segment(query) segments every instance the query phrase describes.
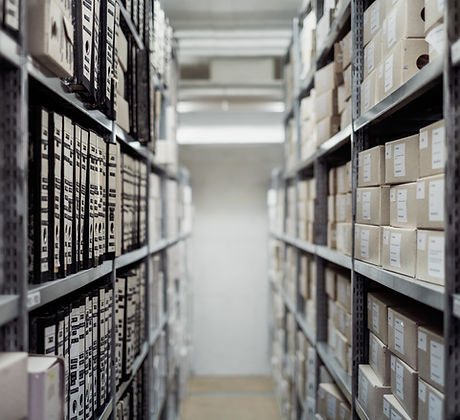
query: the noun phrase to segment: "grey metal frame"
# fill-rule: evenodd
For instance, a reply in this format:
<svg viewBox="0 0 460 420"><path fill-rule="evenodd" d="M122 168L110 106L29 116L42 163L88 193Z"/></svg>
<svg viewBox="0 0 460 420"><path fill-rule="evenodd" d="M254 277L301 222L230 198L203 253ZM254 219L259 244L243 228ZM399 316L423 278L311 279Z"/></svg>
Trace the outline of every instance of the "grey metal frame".
<svg viewBox="0 0 460 420"><path fill-rule="evenodd" d="M299 74L294 73L294 84L296 92L292 109L287 105L296 121L298 149L300 149L300 125L299 112L300 100L312 86L315 71L324 65L341 29L350 17L352 32L352 124L344 128L321 146L313 156L301 161L299 152L297 165L289 171L284 170L284 189L291 182L296 183L308 173L313 173L317 180L317 202L315 208L315 244L277 232L271 232L271 237L298 249L298 255L304 252L314 256L317 266L317 284L316 333L310 330L299 307L287 297L283 286L278 286L270 272L269 280L274 292L279 293L284 301L286 310L294 313L299 329L303 331L312 345L316 347L317 359L317 370L320 362L325 365L352 406L353 418L368 419L357 400L358 380L358 364L368 362L367 301L366 296L370 280L444 313L445 359L445 419L449 420L460 417L460 200L457 192L460 181L460 3L455 0L446 0L445 24L447 41L444 54L431 62L404 85L361 116L360 108L360 88L363 77L363 12L373 0L352 0L344 2L344 6L339 12L323 48L318 53L310 71L304 80L299 80ZM358 153L370 146L369 130L372 125L389 117L438 84L444 95L443 113L446 124L447 149L445 209L446 213L446 287L427 283L403 275L392 273L381 268L355 259L354 252L354 234L356 215L356 194L358 175ZM345 144L350 144L352 167L352 256L347 256L326 247L327 222L326 216L327 202L327 158ZM352 374L351 379L335 360L327 345L327 300L324 288L324 266L328 261L351 271L353 297ZM295 18L292 48L298 48L300 24ZM318 21L322 14L323 0L316 0L311 2ZM297 415L298 419L310 418L306 411ZM300 283L298 262L296 285ZM298 52L294 51L293 58L300 59ZM271 187L279 187L278 179Z"/></svg>
<svg viewBox="0 0 460 420"><path fill-rule="evenodd" d="M165 280L167 275L166 252L168 248L182 241L186 242L191 233L183 232L174 237L168 237L166 230L168 215L166 206L167 198L166 180L171 179L184 185L190 181L155 163L154 155L147 147L143 146L101 112L87 109L75 94L68 91L59 79L45 76L27 53L26 43L27 37L27 0L22 0L20 23L21 30L17 40L0 28L0 137L0 190L3 196L0 206L0 350L5 351L28 351L29 312L59 299L108 275L114 285L117 270L136 262L144 262L146 266L146 339L135 361L130 378L122 384L117 393L114 374L115 322L112 316L112 353L111 398L99 419L115 418L114 408L144 362L152 369L149 355L161 334L167 330L168 318L167 307L159 325L150 327L149 281L151 258L154 254L163 254ZM149 177L147 181L147 210L146 245L103 263L97 267L75 273L64 278L37 285L28 285L28 236L27 232L28 196L28 110L29 106L28 93L30 84L39 86L41 90L63 102L84 120L100 130L110 142L118 142L147 164L148 174L155 171L161 178L163 211L162 218L162 238L157 242L150 240L148 227L150 210L148 205L150 188ZM145 48L142 40L121 1L117 0L123 18L139 49ZM160 407L153 407L147 382L147 410L150 418L160 418L168 396L168 385L165 381L165 395ZM175 100L176 95L170 95L155 74L154 84L163 91L164 95Z"/></svg>

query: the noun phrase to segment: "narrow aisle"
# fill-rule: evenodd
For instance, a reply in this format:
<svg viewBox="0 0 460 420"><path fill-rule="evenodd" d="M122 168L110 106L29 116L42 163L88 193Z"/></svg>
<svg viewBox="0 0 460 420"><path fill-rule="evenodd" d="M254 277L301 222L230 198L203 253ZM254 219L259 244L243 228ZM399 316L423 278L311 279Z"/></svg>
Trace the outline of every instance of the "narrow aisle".
<svg viewBox="0 0 460 420"><path fill-rule="evenodd" d="M268 377L196 377L189 380L187 394L181 405L180 420L280 420L279 410L274 393L274 385L272 379Z"/></svg>

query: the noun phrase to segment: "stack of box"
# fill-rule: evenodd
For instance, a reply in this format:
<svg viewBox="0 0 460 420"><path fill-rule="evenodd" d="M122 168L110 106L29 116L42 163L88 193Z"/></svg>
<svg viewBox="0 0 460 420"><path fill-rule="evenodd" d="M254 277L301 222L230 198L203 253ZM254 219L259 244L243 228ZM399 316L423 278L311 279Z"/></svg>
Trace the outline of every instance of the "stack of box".
<svg viewBox="0 0 460 420"><path fill-rule="evenodd" d="M328 344L334 353L339 363L348 374L351 375L352 365L352 354L351 350L352 340L352 295L350 273L331 266L326 268L325 273L326 282L325 286L328 299Z"/></svg>
<svg viewBox="0 0 460 420"><path fill-rule="evenodd" d="M338 86L337 91L338 112L340 116L340 128L342 130L351 124L351 116L352 112L351 101L351 57L352 35L351 30L340 42L335 45L334 50L334 60L339 66L343 75L343 83Z"/></svg>
<svg viewBox="0 0 460 420"><path fill-rule="evenodd" d="M301 119L300 127L301 133L300 137L301 156L301 160L307 159L313 155L317 149L317 144L315 118L315 89L311 89L309 95L301 99L300 106L300 121Z"/></svg>
<svg viewBox="0 0 460 420"><path fill-rule="evenodd" d="M400 87L419 71L428 61L428 45L424 38L425 24L423 17L424 8L425 4L423 0L400 0L391 2L383 0L375 0L364 13L363 41L364 47L364 80L361 86L361 110L362 114Z"/></svg>
<svg viewBox="0 0 460 420"><path fill-rule="evenodd" d="M270 231L279 234L283 233L284 211L284 188L280 188L276 189L269 189L267 196L267 200L269 216Z"/></svg>
<svg viewBox="0 0 460 420"><path fill-rule="evenodd" d="M297 146L297 133L295 119L291 118L286 122L286 127L285 136L286 134L285 143L285 160L286 170L290 170L294 168L298 161Z"/></svg>
<svg viewBox="0 0 460 420"><path fill-rule="evenodd" d="M316 186L316 181L314 177L308 180L299 181L298 186L298 204L299 218L298 216L299 224L299 238L313 243L315 239L314 237L315 221Z"/></svg>
<svg viewBox="0 0 460 420"><path fill-rule="evenodd" d="M316 377L316 348L310 344L303 332L299 330L297 333L297 360L296 377L298 388L298 393L301 400L305 402L307 407L315 407Z"/></svg>
<svg viewBox="0 0 460 420"><path fill-rule="evenodd" d="M314 257L309 254L302 254L300 258L299 287L299 297L301 301L301 306L303 309L304 316L307 324L312 331L316 331L316 263Z"/></svg>
<svg viewBox="0 0 460 420"><path fill-rule="evenodd" d="M335 249L347 255L351 255L352 210L351 179L352 174L351 161L343 165L329 170L328 197L328 247Z"/></svg>
<svg viewBox="0 0 460 420"><path fill-rule="evenodd" d="M293 304L296 302L296 284L297 262L297 248L290 246L286 246L285 276L285 291L288 298Z"/></svg>
<svg viewBox="0 0 460 420"><path fill-rule="evenodd" d="M287 187L287 199L286 220L285 233L290 236L295 237L296 235L296 208L297 204L296 199L296 187L293 183Z"/></svg>
<svg viewBox="0 0 460 420"><path fill-rule="evenodd" d="M359 365L358 398L362 407L370 418L383 418L426 419L430 418L443 419L444 381L444 345L438 314L434 314L421 307L409 305L398 297L382 292L368 293L368 327L370 331L369 346L369 365Z"/></svg>
<svg viewBox="0 0 460 420"><path fill-rule="evenodd" d="M425 0L425 7L424 11L425 21L425 39L429 46L429 55L430 61L432 61L443 53L444 47L444 19L445 1L431 0Z"/></svg>
<svg viewBox="0 0 460 420"><path fill-rule="evenodd" d="M344 0L329 0L331 1L324 2L323 15L320 19L317 24L316 33L316 41L317 51L321 51L324 47L329 34L332 28L335 19L341 11L344 4Z"/></svg>
<svg viewBox="0 0 460 420"><path fill-rule="evenodd" d="M302 28L300 32L300 49L301 71L301 79L304 79L312 67L314 63L316 51L315 44L316 13L312 10L309 14L306 15L302 22Z"/></svg>
<svg viewBox="0 0 460 420"><path fill-rule="evenodd" d="M317 401L317 414L315 418L325 420L351 420L352 417L350 405L335 383L331 382L329 383L320 383L318 388Z"/></svg>

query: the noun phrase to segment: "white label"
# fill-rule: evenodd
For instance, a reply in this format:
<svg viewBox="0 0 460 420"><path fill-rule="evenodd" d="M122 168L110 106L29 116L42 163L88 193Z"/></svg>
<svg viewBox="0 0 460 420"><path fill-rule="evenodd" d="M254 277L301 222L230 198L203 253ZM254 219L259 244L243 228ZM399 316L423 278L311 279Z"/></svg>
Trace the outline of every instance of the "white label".
<svg viewBox="0 0 460 420"><path fill-rule="evenodd" d="M418 181L416 185L416 199L419 200L423 200L425 197L425 181Z"/></svg>
<svg viewBox="0 0 460 420"><path fill-rule="evenodd" d="M366 154L363 158L363 178L364 182L370 182L371 180L371 158L370 154Z"/></svg>
<svg viewBox="0 0 460 420"><path fill-rule="evenodd" d="M407 223L407 189L398 189L397 192L397 221L400 223Z"/></svg>
<svg viewBox="0 0 460 420"><path fill-rule="evenodd" d="M403 401L404 399L404 380L403 375L404 377L404 371L403 367L401 363L397 362L396 365L396 390L396 396L400 397Z"/></svg>
<svg viewBox="0 0 460 420"><path fill-rule="evenodd" d="M426 352L427 344L427 335L424 333L420 331L418 333L418 348L423 351Z"/></svg>
<svg viewBox="0 0 460 420"><path fill-rule="evenodd" d="M391 420L402 420L402 418L395 410L391 410Z"/></svg>
<svg viewBox="0 0 460 420"><path fill-rule="evenodd" d="M439 180L435 181L429 181L429 221L438 222L444 221L444 180Z"/></svg>
<svg viewBox="0 0 460 420"><path fill-rule="evenodd" d="M444 237L440 237L430 236L428 242L428 275L436 278L444 279L444 241Z"/></svg>
<svg viewBox="0 0 460 420"><path fill-rule="evenodd" d="M419 147L420 149L424 149L428 147L428 131L424 131L420 133L419 138Z"/></svg>
<svg viewBox="0 0 460 420"><path fill-rule="evenodd" d="M403 321L397 318L395 318L395 323L394 327L395 335L395 349L402 354L404 354L404 325Z"/></svg>
<svg viewBox="0 0 460 420"><path fill-rule="evenodd" d="M390 265L393 267L401 268L401 234L392 232L390 235Z"/></svg>
<svg viewBox="0 0 460 420"><path fill-rule="evenodd" d="M427 234L424 232L418 231L417 236L417 249L421 251L425 251L426 247Z"/></svg>
<svg viewBox="0 0 460 420"><path fill-rule="evenodd" d="M392 327L393 325L393 313L392 311L388 311L388 325Z"/></svg>
<svg viewBox="0 0 460 420"><path fill-rule="evenodd" d="M364 258L369 258L369 234L370 234L369 230L363 229L361 231L361 257Z"/></svg>
<svg viewBox="0 0 460 420"><path fill-rule="evenodd" d="M429 395L429 400L428 419L431 420L437 420L442 418L443 416L443 403L441 399L437 397L434 393L430 392Z"/></svg>
<svg viewBox="0 0 460 420"><path fill-rule="evenodd" d="M390 200L391 202L395 202L396 200L396 189L394 188L390 188Z"/></svg>
<svg viewBox="0 0 460 420"><path fill-rule="evenodd" d="M385 62L384 75L384 88L385 92L389 91L393 86L393 54L389 56Z"/></svg>
<svg viewBox="0 0 460 420"><path fill-rule="evenodd" d="M396 9L393 9L391 13L388 15L387 24L387 47L390 48L396 43Z"/></svg>
<svg viewBox="0 0 460 420"><path fill-rule="evenodd" d="M375 67L375 41L373 40L368 44L367 49L367 69L369 75L374 69ZM369 81L370 80L366 81L369 82Z"/></svg>
<svg viewBox="0 0 460 420"><path fill-rule="evenodd" d="M418 386L418 397L422 402L426 402L426 386L423 382L419 381Z"/></svg>
<svg viewBox="0 0 460 420"><path fill-rule="evenodd" d="M327 414L328 418L335 418L336 416L336 399L330 395L327 395Z"/></svg>
<svg viewBox="0 0 460 420"><path fill-rule="evenodd" d="M395 356L391 355L391 370L395 371L396 365L396 360Z"/></svg>
<svg viewBox="0 0 460 420"><path fill-rule="evenodd" d="M29 292L27 296L27 308L29 308L29 309L36 306L40 304L41 300L41 295L39 291L34 291L36 292Z"/></svg>
<svg viewBox="0 0 460 420"><path fill-rule="evenodd" d="M439 169L444 167L445 158L444 154L445 148L444 143L445 145L445 132L444 127L440 127L432 131L432 169Z"/></svg>
<svg viewBox="0 0 460 420"><path fill-rule="evenodd" d="M385 417L390 418L390 405L388 401L387 400L383 400L383 413Z"/></svg>
<svg viewBox="0 0 460 420"><path fill-rule="evenodd" d="M380 21L380 10L379 3L375 2L371 8L370 19L370 27L371 33L373 36L375 32L379 29Z"/></svg>
<svg viewBox="0 0 460 420"><path fill-rule="evenodd" d="M397 177L402 177L406 176L405 157L405 143L399 143L401 144L396 144L394 148L394 176Z"/></svg>
<svg viewBox="0 0 460 420"><path fill-rule="evenodd" d="M371 363L375 366L377 365L378 349L378 345L376 340L375 339L372 341L371 350Z"/></svg>
<svg viewBox="0 0 460 420"><path fill-rule="evenodd" d="M389 243L389 231L386 229L384 229L383 234L383 241L384 245L388 245Z"/></svg>
<svg viewBox="0 0 460 420"><path fill-rule="evenodd" d="M362 402L363 402L366 407L367 405L368 387L368 382L366 378L365 378L363 374L361 377L361 394Z"/></svg>
<svg viewBox="0 0 460 420"><path fill-rule="evenodd" d="M392 145L390 144L385 144L385 157L387 160L392 158Z"/></svg>
<svg viewBox="0 0 460 420"><path fill-rule="evenodd" d="M363 199L362 204L362 211L363 219L367 220L371 220L371 192L363 192L362 195Z"/></svg>
<svg viewBox="0 0 460 420"><path fill-rule="evenodd" d="M374 301L372 304L372 321L373 329L378 335L379 333L379 306Z"/></svg>
<svg viewBox="0 0 460 420"><path fill-rule="evenodd" d="M430 343L430 376L431 380L442 386L444 385L444 345L435 341L431 340Z"/></svg>

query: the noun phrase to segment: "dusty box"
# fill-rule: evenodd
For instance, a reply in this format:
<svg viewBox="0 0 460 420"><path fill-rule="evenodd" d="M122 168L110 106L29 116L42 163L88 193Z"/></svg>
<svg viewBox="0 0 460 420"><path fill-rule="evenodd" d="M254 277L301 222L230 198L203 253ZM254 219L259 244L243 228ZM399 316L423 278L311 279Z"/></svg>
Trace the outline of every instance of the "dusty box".
<svg viewBox="0 0 460 420"><path fill-rule="evenodd" d="M382 229L382 267L388 270L412 277L415 277L416 267L416 229L384 227Z"/></svg>
<svg viewBox="0 0 460 420"><path fill-rule="evenodd" d="M356 222L361 224L384 225L388 225L390 220L390 187L386 186L376 187L357 188Z"/></svg>
<svg viewBox="0 0 460 420"><path fill-rule="evenodd" d="M425 6L425 25L424 27L425 33L429 32L432 28L443 21L444 15L445 5L445 1L441 0L425 0L424 4Z"/></svg>
<svg viewBox="0 0 460 420"><path fill-rule="evenodd" d="M337 289L336 280L336 271L328 267L325 269L325 286L326 294L333 300L337 299L336 298Z"/></svg>
<svg viewBox="0 0 460 420"><path fill-rule="evenodd" d="M403 184L391 187L389 195L390 215L390 225L394 227L414 228L417 227L417 205L416 198L417 184L415 182L411 183Z"/></svg>
<svg viewBox="0 0 460 420"><path fill-rule="evenodd" d="M319 95L335 88L342 83L343 77L340 66L334 61L329 64L316 71L314 77L314 83L316 94Z"/></svg>
<svg viewBox="0 0 460 420"><path fill-rule="evenodd" d="M342 273L336 273L336 280L337 294L336 299L345 309L349 313L351 313L352 305L351 281L349 275L348 276Z"/></svg>
<svg viewBox="0 0 460 420"><path fill-rule="evenodd" d="M379 101L387 96L404 84L418 72L422 68L428 63L428 43L423 39L403 39L396 44L391 51L384 55L383 64L383 77L378 81L377 88L377 101Z"/></svg>
<svg viewBox="0 0 460 420"><path fill-rule="evenodd" d="M371 263L371 264L380 265L380 255L381 233L381 227L379 226L356 224L355 227L355 257L360 260Z"/></svg>
<svg viewBox="0 0 460 420"><path fill-rule="evenodd" d="M444 174L440 174L425 178L419 179L417 182L416 200L417 210L417 227L424 229L444 229L445 225L444 214L444 198L445 194L444 189Z"/></svg>
<svg viewBox="0 0 460 420"><path fill-rule="evenodd" d="M366 78L375 70L376 70L378 65L382 60L381 49L381 31L378 31L372 39L366 46L364 49L364 72L363 77Z"/></svg>
<svg viewBox="0 0 460 420"><path fill-rule="evenodd" d="M358 164L358 186L362 187L379 186L385 184L385 164L387 163L385 159L385 146L378 146L359 153Z"/></svg>
<svg viewBox="0 0 460 420"><path fill-rule="evenodd" d="M418 330L418 362L420 379L421 378L436 388L441 392L444 392L444 340L441 328L437 328L425 326L420 326Z"/></svg>
<svg viewBox="0 0 460 420"><path fill-rule="evenodd" d="M376 71L373 71L365 78L361 85L361 114L363 114L373 107L377 102L377 75Z"/></svg>
<svg viewBox="0 0 460 420"><path fill-rule="evenodd" d="M331 117L327 117L320 121L316 125L316 131L317 145L319 146L328 140L334 135L340 131L340 116L333 116Z"/></svg>
<svg viewBox="0 0 460 420"><path fill-rule="evenodd" d="M386 345L388 345L388 308L398 304L395 300L393 296L389 296L379 293L368 293L367 297L368 317L368 329L373 333Z"/></svg>
<svg viewBox="0 0 460 420"><path fill-rule="evenodd" d="M332 195L328 196L328 221L331 222L335 222L336 220L336 197L335 195Z"/></svg>
<svg viewBox="0 0 460 420"><path fill-rule="evenodd" d="M328 173L328 191L329 195L333 195L337 194L337 173L336 168L331 168Z"/></svg>
<svg viewBox="0 0 460 420"><path fill-rule="evenodd" d="M371 332L369 334L369 363L372 368L382 384L382 385L386 386L390 386L390 352L387 346L376 336Z"/></svg>
<svg viewBox="0 0 460 420"><path fill-rule="evenodd" d="M444 394L440 392L427 383L421 379L419 379L418 384L418 420L444 420L444 413L443 409L444 405Z"/></svg>
<svg viewBox="0 0 460 420"><path fill-rule="evenodd" d="M423 230L417 230L417 262L416 277L421 280L436 284L443 285L445 284L445 235L444 231Z"/></svg>
<svg viewBox="0 0 460 420"><path fill-rule="evenodd" d="M328 34L330 30L333 19L333 9L326 9L323 14L323 15L319 20L316 26L316 48L319 52L323 47L326 40Z"/></svg>
<svg viewBox="0 0 460 420"><path fill-rule="evenodd" d="M335 216L337 222L351 222L352 215L351 206L352 202L351 201L351 197L349 193L345 194L339 194L335 196Z"/></svg>
<svg viewBox="0 0 460 420"><path fill-rule="evenodd" d="M329 90L319 95L316 95L315 102L315 120L317 123L325 118L329 117L338 116L337 92L336 88L332 90Z"/></svg>
<svg viewBox="0 0 460 420"><path fill-rule="evenodd" d="M351 176L349 172L349 166L346 164L336 168L337 193L338 194L345 194L351 191L350 188L350 180Z"/></svg>
<svg viewBox="0 0 460 420"><path fill-rule="evenodd" d="M35 0L29 2L27 9L29 26L28 31L29 35L28 40L29 53L35 57L53 76L62 77L72 77L74 68L74 28L72 22L72 10L63 10L55 0Z"/></svg>
<svg viewBox="0 0 460 420"><path fill-rule="evenodd" d="M63 418L64 412L64 359L56 357L40 356L29 356L28 361L29 397L29 420L49 420L53 419L58 420Z"/></svg>
<svg viewBox="0 0 460 420"><path fill-rule="evenodd" d="M419 135L419 176L424 177L444 173L445 167L446 152L445 131L444 119L421 129Z"/></svg>
<svg viewBox="0 0 460 420"><path fill-rule="evenodd" d="M420 313L415 313L415 311L411 311L400 308L388 308L388 346L391 352L395 354L416 371L418 368L417 350L418 338L418 327L427 324Z"/></svg>
<svg viewBox="0 0 460 420"><path fill-rule="evenodd" d="M351 255L352 247L352 223L336 223L336 247L338 251L346 255Z"/></svg>
<svg viewBox="0 0 460 420"><path fill-rule="evenodd" d="M318 393L317 408L318 413L328 420L339 420L339 413L340 403L345 402L343 397L337 386L333 384L329 384L319 383Z"/></svg>
<svg viewBox="0 0 460 420"><path fill-rule="evenodd" d="M334 320L336 327L340 333L344 335L349 344L352 342L352 318L350 313L338 302L335 307L335 320Z"/></svg>
<svg viewBox="0 0 460 420"><path fill-rule="evenodd" d="M332 249L336 249L337 245L337 236L336 223L334 222L328 222L327 229L327 246Z"/></svg>
<svg viewBox="0 0 460 420"><path fill-rule="evenodd" d="M27 369L27 361L28 357L27 353L7 352L9 353L0 353L0 387L1 391L0 396L1 418L7 420L28 419L28 392Z"/></svg>
<svg viewBox="0 0 460 420"><path fill-rule="evenodd" d="M418 394L417 396L418 373L404 362L395 356L391 354L391 390L393 394L399 401L406 412L411 418L417 418Z"/></svg>
<svg viewBox="0 0 460 420"><path fill-rule="evenodd" d="M385 183L389 184L393 184L413 182L417 181L419 173L418 160L418 135L412 136L386 143L385 146Z"/></svg>
<svg viewBox="0 0 460 420"><path fill-rule="evenodd" d="M383 396L383 419L400 420L414 420L407 414L402 406L397 399L393 394L387 394Z"/></svg>
<svg viewBox="0 0 460 420"><path fill-rule="evenodd" d="M359 365L358 392L358 398L364 410L370 419L381 419L383 414L383 395L391 393L391 387L382 385L382 384L370 365Z"/></svg>
<svg viewBox="0 0 460 420"><path fill-rule="evenodd" d="M337 344L337 331L332 319L328 319L328 325L327 342L329 347L335 352Z"/></svg>
<svg viewBox="0 0 460 420"><path fill-rule="evenodd" d="M305 121L312 119L313 109L313 101L311 97L307 95L307 97L302 98L300 105L300 112L301 118L304 122Z"/></svg>
<svg viewBox="0 0 460 420"><path fill-rule="evenodd" d="M347 98L347 99L351 97L352 78L351 67L353 66L349 65L343 72L344 81L345 95Z"/></svg>
<svg viewBox="0 0 460 420"><path fill-rule="evenodd" d="M363 22L363 44L366 46L377 33L380 29L383 23L385 15L385 4L384 0L376 0L364 11Z"/></svg>
<svg viewBox="0 0 460 420"><path fill-rule="evenodd" d="M299 181L297 185L298 185L298 200L304 202L306 202L309 198L309 183L306 181Z"/></svg>
<svg viewBox="0 0 460 420"><path fill-rule="evenodd" d="M350 66L351 62L352 54L352 34L350 30L340 42L342 51L342 63L343 69L345 69Z"/></svg>
<svg viewBox="0 0 460 420"><path fill-rule="evenodd" d="M386 11L386 17L382 26L382 39L383 55L386 55L392 47L396 45L398 41L407 38L423 38L425 30L425 23L423 18L424 0L398 0L394 5L392 0L387 0Z"/></svg>

